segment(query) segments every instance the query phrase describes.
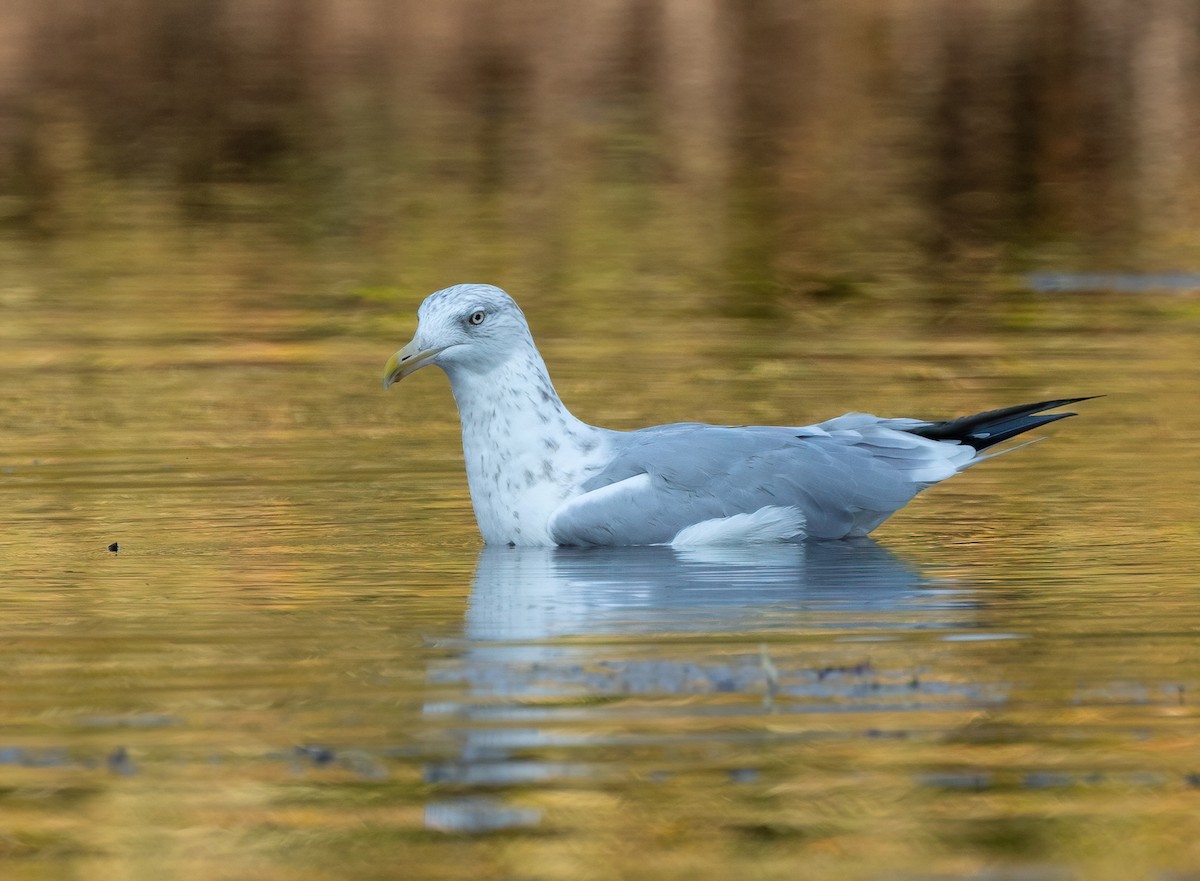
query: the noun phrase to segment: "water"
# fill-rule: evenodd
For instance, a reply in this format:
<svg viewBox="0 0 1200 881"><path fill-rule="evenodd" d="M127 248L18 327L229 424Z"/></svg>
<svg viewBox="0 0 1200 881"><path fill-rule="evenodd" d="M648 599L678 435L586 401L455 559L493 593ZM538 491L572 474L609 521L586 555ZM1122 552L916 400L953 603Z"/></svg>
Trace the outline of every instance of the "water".
<svg viewBox="0 0 1200 881"><path fill-rule="evenodd" d="M662 879L1194 879L1200 876L1200 616L1195 598L1200 428L1196 288L1195 14L1187 4L811 4L438 2L0 3L0 728L0 880L280 881ZM1104 393L1032 447L978 467L923 496L864 543L744 552L481 550L467 499L455 414L444 377L427 370L383 393L382 363L412 333L415 307L428 291L464 280L500 283L523 303L564 400L580 417L615 429L682 420L795 425L854 410L940 418L1031 400Z"/></svg>
<svg viewBox="0 0 1200 881"><path fill-rule="evenodd" d="M547 289L518 290L566 402L581 416L616 428L681 419L800 423L852 409L936 417L1057 395L1110 393L1045 432L1051 440L980 467L926 494L867 541L807 548L708 551L480 549L469 509L448 385L432 370L381 391L382 361L409 336L422 289L385 295L330 283L346 264L273 241L237 235L161 259L120 261L10 248L3 291L0 499L4 513L0 602L0 874L6 879L736 878L971 878L1187 878L1200 870L1199 611L1194 599L1197 446L1195 310L1179 297L1024 296L959 313L908 301L840 302L758 318L719 317L704 292L649 304L622 290L584 307Z"/></svg>

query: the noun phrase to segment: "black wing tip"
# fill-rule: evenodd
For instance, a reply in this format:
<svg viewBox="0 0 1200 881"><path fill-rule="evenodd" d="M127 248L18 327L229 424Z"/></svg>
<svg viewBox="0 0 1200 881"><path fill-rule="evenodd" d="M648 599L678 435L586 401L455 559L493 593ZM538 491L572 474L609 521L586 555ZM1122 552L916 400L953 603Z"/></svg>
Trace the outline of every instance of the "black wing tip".
<svg viewBox="0 0 1200 881"><path fill-rule="evenodd" d="M1039 413L1043 411L1107 396L1103 394L1093 395L1049 400L999 409L969 416L963 418L975 418L993 413L1015 413L1023 411L1027 413Z"/></svg>
<svg viewBox="0 0 1200 881"><path fill-rule="evenodd" d="M1044 409L1052 409L1060 406L1064 406L1080 402L1101 398L1106 396L1106 394L1096 394L1087 396L1068 398L1031 405L1040 407ZM1079 415L1073 413L1067 415Z"/></svg>
<svg viewBox="0 0 1200 881"><path fill-rule="evenodd" d="M1044 411L1100 397L1104 395L1086 396L1051 400L988 411L943 422L936 422L908 429L911 433L937 440L957 441L971 446L978 450L986 449L1025 432L1078 414L1073 412L1048 414Z"/></svg>
<svg viewBox="0 0 1200 881"><path fill-rule="evenodd" d="M1023 415L1028 416L1086 401L1104 397L1104 394L1055 399L995 409L965 416L942 423L946 425L970 422L983 422L1002 417L1011 418L1017 418ZM1062 416L1079 414L1073 412Z"/></svg>

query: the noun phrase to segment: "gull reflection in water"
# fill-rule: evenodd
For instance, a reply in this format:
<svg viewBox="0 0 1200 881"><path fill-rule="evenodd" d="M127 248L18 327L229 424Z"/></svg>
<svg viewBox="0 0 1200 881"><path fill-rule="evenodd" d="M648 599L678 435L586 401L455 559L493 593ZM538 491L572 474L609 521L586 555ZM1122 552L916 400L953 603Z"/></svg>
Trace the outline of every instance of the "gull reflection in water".
<svg viewBox="0 0 1200 881"><path fill-rule="evenodd" d="M670 720L729 718L738 722L736 733L724 732L719 738L755 736L747 715L890 710L994 701L998 695L914 659L912 652L880 651L916 631L957 632L973 629L976 606L969 591L931 584L912 567L870 539L846 542L678 550L665 547L558 549L490 547L480 552L461 642L450 642L450 655L431 664L426 715L442 755L426 768L426 781L463 797L440 800L426 807L429 827L461 832L539 824L542 815L478 793L569 778L602 776L606 771L592 762L537 759L539 749L581 756L594 748L653 743L654 736L620 729ZM712 724L698 727L691 737L715 738ZM584 729L603 722L604 734ZM671 724L672 738L680 737L680 724Z"/></svg>
<svg viewBox="0 0 1200 881"><path fill-rule="evenodd" d="M597 548L486 548L480 555L466 619L466 638L475 641L532 641L568 636L645 634L683 631L723 633L770 625L775 613L809 610L850 610L895 609L911 598L922 581L914 570L876 543L867 539L851 542L701 548L681 550L665 547Z"/></svg>

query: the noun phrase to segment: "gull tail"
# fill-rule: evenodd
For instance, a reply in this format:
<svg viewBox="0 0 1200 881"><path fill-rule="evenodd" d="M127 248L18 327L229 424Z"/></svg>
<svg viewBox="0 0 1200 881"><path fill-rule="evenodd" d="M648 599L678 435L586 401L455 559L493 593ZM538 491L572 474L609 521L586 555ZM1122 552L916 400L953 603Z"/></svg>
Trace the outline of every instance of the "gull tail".
<svg viewBox="0 0 1200 881"><path fill-rule="evenodd" d="M1030 430L1077 414L1072 412L1048 414L1044 411L1102 396L1097 395L1083 397L1046 401L989 411L948 421L924 423L903 430L933 440L956 441L970 446L979 452Z"/></svg>

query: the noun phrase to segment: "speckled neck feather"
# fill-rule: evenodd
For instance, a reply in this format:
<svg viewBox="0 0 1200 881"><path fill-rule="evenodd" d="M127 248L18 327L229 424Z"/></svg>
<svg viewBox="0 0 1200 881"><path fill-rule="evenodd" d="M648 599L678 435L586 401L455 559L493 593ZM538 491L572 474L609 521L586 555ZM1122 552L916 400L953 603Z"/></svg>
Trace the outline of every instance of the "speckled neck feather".
<svg viewBox="0 0 1200 881"><path fill-rule="evenodd" d="M465 462L472 501L483 537L487 543L553 544L546 529L551 512L577 492L579 484L608 460L606 431L581 422L567 410L552 385L543 360L531 339L514 349L512 357L483 373L456 365L446 366L461 419Z"/></svg>

